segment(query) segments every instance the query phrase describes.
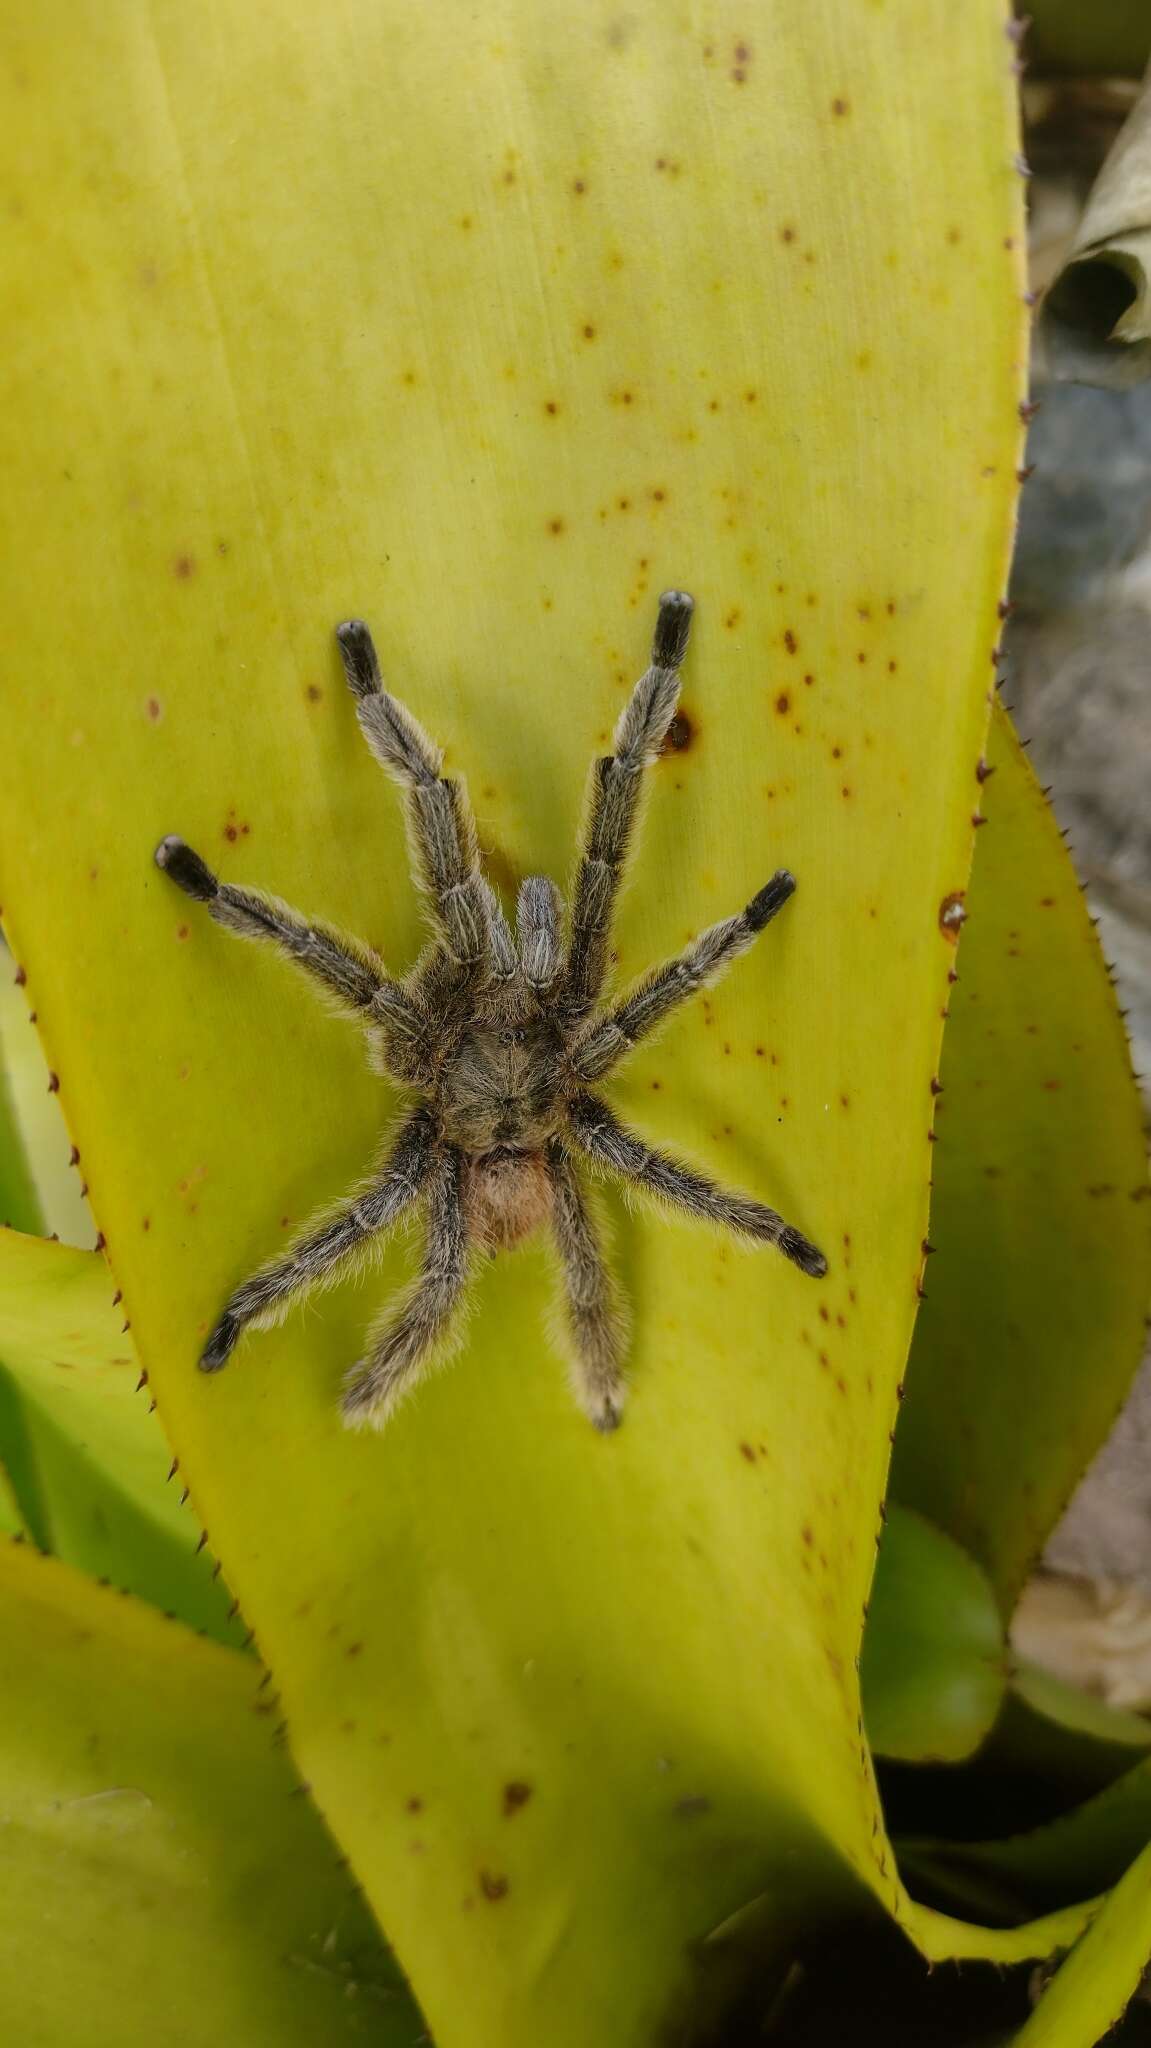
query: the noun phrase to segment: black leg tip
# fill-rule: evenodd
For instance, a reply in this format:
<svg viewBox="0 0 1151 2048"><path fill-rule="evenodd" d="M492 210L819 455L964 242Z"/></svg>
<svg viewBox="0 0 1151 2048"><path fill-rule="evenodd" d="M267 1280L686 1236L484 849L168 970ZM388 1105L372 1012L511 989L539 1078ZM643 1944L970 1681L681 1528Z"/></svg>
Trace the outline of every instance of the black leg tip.
<svg viewBox="0 0 1151 2048"><path fill-rule="evenodd" d="M241 1334L241 1324L233 1317L225 1313L220 1319L212 1333L199 1360L199 1369L207 1374L217 1372L226 1364Z"/></svg>
<svg viewBox="0 0 1151 2048"><path fill-rule="evenodd" d="M752 900L745 911L745 917L752 931L758 932L766 926L794 893L797 885L794 877L789 871L779 871Z"/></svg>
<svg viewBox="0 0 1151 2048"><path fill-rule="evenodd" d="M218 893L218 882L201 857L178 836L169 834L156 848L154 858L157 866L162 870L187 894L197 900L210 903Z"/></svg>
<svg viewBox="0 0 1151 2048"><path fill-rule="evenodd" d="M356 698L361 699L378 693L381 688L380 670L372 636L367 626L362 620L350 619L337 626L336 634L349 687Z"/></svg>
<svg viewBox="0 0 1151 2048"><path fill-rule="evenodd" d="M668 590L660 595L658 615L652 646L652 666L677 669L682 663L687 647L694 610L694 600L686 591Z"/></svg>
<svg viewBox="0 0 1151 2048"><path fill-rule="evenodd" d="M789 1227L781 1235L778 1241L779 1248L784 1255L810 1277L823 1278L829 1270L825 1256L798 1231Z"/></svg>

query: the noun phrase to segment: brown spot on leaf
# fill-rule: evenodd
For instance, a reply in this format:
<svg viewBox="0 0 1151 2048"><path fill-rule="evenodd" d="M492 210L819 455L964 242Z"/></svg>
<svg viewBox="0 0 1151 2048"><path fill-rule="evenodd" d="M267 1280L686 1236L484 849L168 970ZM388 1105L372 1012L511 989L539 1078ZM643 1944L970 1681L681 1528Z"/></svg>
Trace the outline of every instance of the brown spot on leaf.
<svg viewBox="0 0 1151 2048"><path fill-rule="evenodd" d="M850 105L846 98L838 96L831 101L831 110L834 116L841 118L846 116L850 110Z"/></svg>
<svg viewBox="0 0 1151 2048"><path fill-rule="evenodd" d="M697 736L695 724L685 710L681 707L676 711L659 750L661 755L690 750Z"/></svg>
<svg viewBox="0 0 1151 2048"><path fill-rule="evenodd" d="M480 1888L485 1899L494 1903L502 1900L508 1893L509 1882L506 1876L481 1869L479 1876Z"/></svg>
<svg viewBox="0 0 1151 2048"><path fill-rule="evenodd" d="M510 1817L519 1811L531 1799L533 1787L522 1781L509 1781L503 1788L502 1802L503 1812L506 1817Z"/></svg>
<svg viewBox="0 0 1151 2048"><path fill-rule="evenodd" d="M194 557L188 553L177 555L173 562L173 573L177 580L189 580L196 572L196 562Z"/></svg>
<svg viewBox="0 0 1151 2048"><path fill-rule="evenodd" d="M148 697L146 704L146 714L151 722L158 722L162 715L162 708L158 699L154 697Z"/></svg>
<svg viewBox="0 0 1151 2048"><path fill-rule="evenodd" d="M958 941L959 933L966 918L965 891L960 890L951 892L942 899L938 914L938 926L944 937L954 944Z"/></svg>
<svg viewBox="0 0 1151 2048"><path fill-rule="evenodd" d="M313 682L308 685L306 689L306 695L308 700L313 703L320 701L323 695L322 688Z"/></svg>
<svg viewBox="0 0 1151 2048"><path fill-rule="evenodd" d="M563 518L559 516L554 516L547 523L547 531L554 536L558 536L564 532L565 528L565 522Z"/></svg>
<svg viewBox="0 0 1151 2048"><path fill-rule="evenodd" d="M798 641L793 629L787 628L783 635L783 642L785 647L789 654L796 654L798 647Z"/></svg>
<svg viewBox="0 0 1151 2048"><path fill-rule="evenodd" d="M746 1441L741 1441L739 1445L740 1454L747 1463L754 1464L756 1461L756 1452L752 1445Z"/></svg>

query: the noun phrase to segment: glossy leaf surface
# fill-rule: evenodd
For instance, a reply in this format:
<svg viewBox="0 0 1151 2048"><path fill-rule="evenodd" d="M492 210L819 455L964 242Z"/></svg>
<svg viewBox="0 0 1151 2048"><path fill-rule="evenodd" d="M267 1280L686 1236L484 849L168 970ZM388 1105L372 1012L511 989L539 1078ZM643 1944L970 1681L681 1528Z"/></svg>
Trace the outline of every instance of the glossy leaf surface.
<svg viewBox="0 0 1151 2048"><path fill-rule="evenodd" d="M855 1660L926 1221L931 1097L1009 536L1023 362L1012 74L999 5L755 3L747 10L451 4L179 8L51 4L2 30L18 89L5 154L20 221L7 290L17 342L0 427L20 518L2 572L30 716L0 766L2 896L140 1350L195 1503L282 1690L294 1751L413 1976L440 2047L648 2043L669 2007L705 1997L688 1945L754 1895L784 1886L791 1911L831 1912L861 1883L900 1905L860 1732ZM635 1064L614 1099L648 1131L777 1202L828 1251L824 1284L681 1225L618 1209L616 1259L635 1311L634 1397L618 1438L593 1438L544 1339L547 1267L536 1249L484 1275L465 1355L376 1441L340 1430L335 1395L377 1297L396 1287L406 1257L246 1350L215 1384L193 1366L224 1292L361 1168L396 1105L281 963L236 947L150 866L160 834L180 830L221 868L361 931L403 967L420 943L397 803L364 753L333 657L332 625L354 611L372 620L390 678L469 778L496 882L568 870L585 777L645 656L655 593L674 582L699 600L678 747L658 765L639 871L617 931L621 978L674 950L788 864L800 893L752 957Z"/></svg>
<svg viewBox="0 0 1151 2048"><path fill-rule="evenodd" d="M336 2048L369 2041L376 2048L413 2048L423 2037L420 2019L334 1851L271 1739L275 1708L247 1661L22 1545L0 1544L0 1796L4 1817L4 1854L0 1862L0 2000L8 2039L42 2048L116 2048L142 2040L159 2048L258 2048Z"/></svg>
<svg viewBox="0 0 1151 2048"><path fill-rule="evenodd" d="M1115 1417L1141 1358L1151 1279L1151 1204L1142 1110L1121 1018L1083 897L1048 805L1004 716L998 712L990 733L983 801L989 823L981 832L941 1071L943 1080L927 1296L916 1328L892 1471L893 1495L932 1518L984 1565L1009 1615L1027 1571Z"/></svg>
<svg viewBox="0 0 1151 2048"><path fill-rule="evenodd" d="M0 1229L0 1358L5 1402L0 1410L0 1459L9 1469L29 1529L40 1546L86 1572L143 1597L194 1627L238 1644L244 1629L227 1611L232 1597L213 1577L213 1559L196 1548L199 1533L193 1516L180 1503L181 1486L146 1391L137 1386L140 1366L111 1295L107 1268L98 1255Z"/></svg>

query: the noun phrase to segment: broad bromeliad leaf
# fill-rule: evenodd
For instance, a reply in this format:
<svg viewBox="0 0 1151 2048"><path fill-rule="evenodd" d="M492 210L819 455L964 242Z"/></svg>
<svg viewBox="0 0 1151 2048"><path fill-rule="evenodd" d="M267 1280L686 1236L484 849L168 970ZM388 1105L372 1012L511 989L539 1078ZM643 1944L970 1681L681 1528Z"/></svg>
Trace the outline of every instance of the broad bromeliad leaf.
<svg viewBox="0 0 1151 2048"><path fill-rule="evenodd" d="M752 5L742 13L503 2L494 12L384 5L179 8L50 4L0 29L13 87L5 148L14 224L4 438L16 523L2 570L26 709L0 763L3 901L141 1353L196 1504L283 1692L293 1750L412 1974L439 2045L647 2043L663 2014L707 1997L687 1945L759 1893L812 1920L870 1889L936 1953L1042 1954L1068 1926L995 1935L910 1909L896 1879L860 1729L855 1659L926 1224L931 1086L962 890L1018 455L1023 333L1010 53L998 4ZM568 867L584 777L643 658L655 592L679 582L700 601L679 750L658 768L640 871L617 934L623 976L739 903L784 860L801 879L797 902L739 974L637 1064L616 1099L650 1131L775 1198L830 1254L823 1286L680 1225L620 1215L617 1259L637 1313L632 1412L618 1440L591 1436L544 1341L545 1265L535 1250L485 1277L466 1355L377 1441L348 1438L334 1408L370 1304L345 1290L205 1383L193 1361L225 1289L361 1167L393 1105L279 962L233 947L150 867L157 838L178 829L220 863L413 958L419 937L397 806L365 757L336 669L330 628L353 610L372 619L392 678L470 778L496 880Z"/></svg>
<svg viewBox="0 0 1151 2048"><path fill-rule="evenodd" d="M412 2048L425 2036L402 1981L313 1814L271 1739L276 1703L258 1684L251 1663L19 1544L0 1544L0 1798L4 1819L4 1853L0 1863L0 2000L7 2039L41 2048L118 2048L142 2040L157 2048L208 2048L275 2042L278 2048L321 2048L371 2042L378 2048Z"/></svg>
<svg viewBox="0 0 1151 2048"><path fill-rule="evenodd" d="M1031 2018L1015 2037L1013 2048L1091 2048L1107 2039L1145 1975L1147 1963L1147 1933L1151 1909L1151 1849L1149 1845L1133 1864L1043 1992Z"/></svg>
<svg viewBox="0 0 1151 2048"><path fill-rule="evenodd" d="M987 1570L1008 1618L1020 1588L1077 1481L1115 1419L1142 1355L1151 1278L1151 1204L1142 1110L1122 1022L1083 897L1048 805L1003 714L998 713L988 741L987 828L981 833L941 1070L944 1085L931 1224L938 1255L930 1261L925 1301L916 1327L892 1470L892 1494L948 1531Z"/></svg>
<svg viewBox="0 0 1151 2048"><path fill-rule="evenodd" d="M197 1548L197 1524L180 1502L180 1484L169 1472L171 1454L138 1380L140 1366L110 1292L108 1270L99 1255L0 1229L0 1462L10 1474L25 1526L41 1548L224 1640L239 1643L244 1629L228 1611L231 1595L214 1577L212 1557Z"/></svg>

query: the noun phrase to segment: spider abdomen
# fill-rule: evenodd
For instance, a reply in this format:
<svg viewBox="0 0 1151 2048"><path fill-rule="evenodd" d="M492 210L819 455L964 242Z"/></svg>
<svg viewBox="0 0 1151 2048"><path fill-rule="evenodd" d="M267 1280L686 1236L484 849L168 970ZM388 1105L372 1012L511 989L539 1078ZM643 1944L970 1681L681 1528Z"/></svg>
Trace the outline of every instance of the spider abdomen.
<svg viewBox="0 0 1151 2048"><path fill-rule="evenodd" d="M469 1158L465 1170L464 1205L468 1214L470 1233L478 1247L493 1253L513 1248L549 1218L552 1204L552 1188L542 1152L505 1152L497 1151Z"/></svg>

